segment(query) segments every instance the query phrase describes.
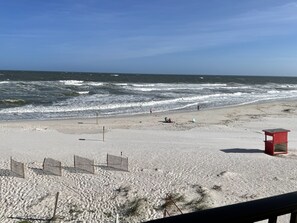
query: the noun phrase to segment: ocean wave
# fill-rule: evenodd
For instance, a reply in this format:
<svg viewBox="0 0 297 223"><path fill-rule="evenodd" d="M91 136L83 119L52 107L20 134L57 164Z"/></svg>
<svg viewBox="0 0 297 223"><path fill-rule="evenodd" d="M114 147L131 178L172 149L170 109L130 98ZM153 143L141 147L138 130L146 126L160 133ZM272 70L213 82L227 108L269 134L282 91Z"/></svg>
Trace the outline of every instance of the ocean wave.
<svg viewBox="0 0 297 223"><path fill-rule="evenodd" d="M60 104L56 104L53 106L43 107L45 106L35 106L37 107L27 106L26 108L22 108L22 113L27 113L46 112L50 113L69 112L88 111L93 110L106 110L123 109L127 108L148 107L163 106L171 104L182 103L195 103L193 104L204 102L204 100L208 100L211 98L218 98L218 99L229 96L238 96L242 94L234 93L236 94L218 94L199 96L183 97L172 99L163 100L149 101L144 102L140 101L134 102L123 102L115 103L101 104L94 105L94 103L81 105L81 101L79 106L74 100L68 103ZM20 112L19 110L9 109L5 111L3 109L0 113L4 113L6 112L11 113Z"/></svg>
<svg viewBox="0 0 297 223"><path fill-rule="evenodd" d="M76 80L61 80L58 82L64 83L66 85L80 86L83 85L84 81Z"/></svg>
<svg viewBox="0 0 297 223"><path fill-rule="evenodd" d="M71 97L75 97L80 95L79 92L71 91L72 92L67 92L63 93L64 96Z"/></svg>
<svg viewBox="0 0 297 223"><path fill-rule="evenodd" d="M81 95L89 94L89 91L81 91L77 92L80 96Z"/></svg>
<svg viewBox="0 0 297 223"><path fill-rule="evenodd" d="M128 90L142 91L143 92L157 91L161 92L162 91L184 91L195 90L195 91L199 90L208 89L227 88L227 85L225 84L167 84L161 83L163 84L157 83L159 84L137 84L123 85L124 88ZM239 88L241 87L236 87Z"/></svg>
<svg viewBox="0 0 297 223"><path fill-rule="evenodd" d="M87 85L94 86L102 86L105 84L102 82L87 82Z"/></svg>
<svg viewBox="0 0 297 223"><path fill-rule="evenodd" d="M22 105L26 104L26 101L22 99L2 99L4 100L0 100L0 104L9 105L13 105L17 106L18 105Z"/></svg>
<svg viewBox="0 0 297 223"><path fill-rule="evenodd" d="M297 82L292 81L285 82L281 79L275 83L269 83L252 79L248 82L244 79L238 82L228 81L229 77L221 82L217 82L222 78L216 78L211 82L211 77L204 78L204 81L193 79L193 81L183 82L176 79L165 82L163 77L159 82L152 77L151 82L144 82L149 79L137 79L136 81L121 77L112 79L107 74L99 78L94 75L85 79L74 76L70 77L71 80L52 79L36 81L32 80L27 81L22 79L9 81L2 79L0 83L0 89L2 98L0 109L0 119L3 120L28 118L33 119L59 118L66 117L86 117L97 112L101 115L115 115L136 114L148 112L150 107L157 111L169 111L181 109L189 110L195 109L197 104L201 104L206 108L221 107L262 101L279 99L296 98L297 92Z"/></svg>
<svg viewBox="0 0 297 223"><path fill-rule="evenodd" d="M269 94L276 94L281 92L277 90L276 90L270 90L266 92Z"/></svg>
<svg viewBox="0 0 297 223"><path fill-rule="evenodd" d="M99 112L99 114L104 115L133 114L146 113L149 108L153 108L157 111L166 111L191 108L198 104L196 103L203 104L207 107L221 107L233 105L248 104L260 101L264 101L285 98L296 98L295 95L269 95L258 94L260 95L242 94L235 93L233 94L218 94L199 96L184 97L172 99L164 100L141 101L129 102L130 101L116 102L108 101L106 96L103 101L107 104L102 104L96 103L88 97L85 98L88 102L77 103L79 99L83 99L83 97L74 98L74 101L63 104L57 104L49 106L43 106L25 105L21 107L13 107L0 110L0 115L15 117L14 114L22 115L22 117L43 118L41 117L53 118L78 116L79 115L86 117L86 116L94 114L94 112Z"/></svg>
<svg viewBox="0 0 297 223"><path fill-rule="evenodd" d="M119 86L127 86L129 84L127 83L114 83L114 85Z"/></svg>
<svg viewBox="0 0 297 223"><path fill-rule="evenodd" d="M145 84L131 84L132 86L139 87L152 87L157 85L155 84L147 83L149 84L143 83Z"/></svg>
<svg viewBox="0 0 297 223"><path fill-rule="evenodd" d="M126 89L130 90L139 91L145 92L156 91L164 91L164 89L154 88L139 88L127 87Z"/></svg>

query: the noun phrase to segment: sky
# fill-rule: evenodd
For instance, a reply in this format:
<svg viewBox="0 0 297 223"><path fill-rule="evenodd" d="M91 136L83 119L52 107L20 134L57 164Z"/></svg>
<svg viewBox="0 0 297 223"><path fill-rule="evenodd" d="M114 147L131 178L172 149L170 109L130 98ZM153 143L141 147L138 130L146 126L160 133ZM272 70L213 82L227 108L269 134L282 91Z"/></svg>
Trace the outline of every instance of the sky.
<svg viewBox="0 0 297 223"><path fill-rule="evenodd" d="M0 5L0 70L33 70L128 73L197 74L297 76L297 1L287 0L160 0L49 0L45 1L37 0L1 0Z"/></svg>

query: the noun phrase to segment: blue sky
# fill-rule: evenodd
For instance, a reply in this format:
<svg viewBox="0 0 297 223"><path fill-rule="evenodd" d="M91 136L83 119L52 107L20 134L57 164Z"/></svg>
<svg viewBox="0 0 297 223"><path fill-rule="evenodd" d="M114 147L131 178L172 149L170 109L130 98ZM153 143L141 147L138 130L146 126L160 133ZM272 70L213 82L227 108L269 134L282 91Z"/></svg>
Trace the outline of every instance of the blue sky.
<svg viewBox="0 0 297 223"><path fill-rule="evenodd" d="M46 1L36 0L2 0L0 6L0 69L50 70L73 71L153 73L198 74L263 75L274 75L297 76L297 1L287 0L183 0L50 0Z"/></svg>

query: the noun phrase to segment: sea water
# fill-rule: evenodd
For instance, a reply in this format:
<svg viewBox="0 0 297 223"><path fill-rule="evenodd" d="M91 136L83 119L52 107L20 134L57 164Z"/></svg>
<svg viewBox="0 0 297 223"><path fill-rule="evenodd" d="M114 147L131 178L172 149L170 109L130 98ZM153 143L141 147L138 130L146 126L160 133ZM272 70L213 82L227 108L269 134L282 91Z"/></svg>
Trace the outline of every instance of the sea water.
<svg viewBox="0 0 297 223"><path fill-rule="evenodd" d="M297 99L297 77L228 76L206 75L166 75L132 74L91 73L26 71L0 71L0 120L36 119L40 120L78 117L80 118L97 116L101 117L150 113L150 108L154 112L177 111L175 110L188 111L197 110L197 104L202 109L207 109L276 100Z"/></svg>

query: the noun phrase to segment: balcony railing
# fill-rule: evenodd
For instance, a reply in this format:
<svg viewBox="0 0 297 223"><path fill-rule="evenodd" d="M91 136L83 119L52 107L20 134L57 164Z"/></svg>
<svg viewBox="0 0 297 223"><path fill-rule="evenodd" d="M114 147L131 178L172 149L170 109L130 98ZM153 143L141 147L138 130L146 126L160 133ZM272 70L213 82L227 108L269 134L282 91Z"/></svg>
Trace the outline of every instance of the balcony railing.
<svg viewBox="0 0 297 223"><path fill-rule="evenodd" d="M269 223L276 223L278 216L290 214L290 223L297 223L297 192L285 194L252 201L214 208L191 213L184 214L148 221L147 223L212 223L224 222L233 223L250 223L259 221L264 220L268 220Z"/></svg>

